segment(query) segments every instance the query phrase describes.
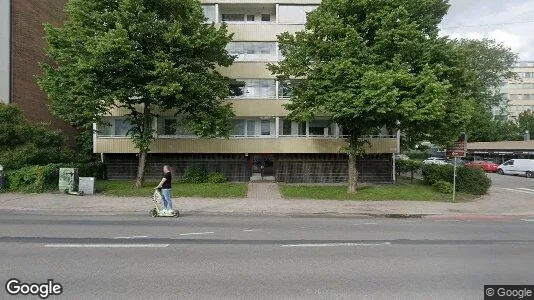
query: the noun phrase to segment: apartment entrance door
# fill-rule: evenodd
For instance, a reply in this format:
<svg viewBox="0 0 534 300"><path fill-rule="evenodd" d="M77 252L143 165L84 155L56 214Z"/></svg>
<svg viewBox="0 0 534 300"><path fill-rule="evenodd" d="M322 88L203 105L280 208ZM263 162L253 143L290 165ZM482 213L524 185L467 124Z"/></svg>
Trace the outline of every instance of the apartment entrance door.
<svg viewBox="0 0 534 300"><path fill-rule="evenodd" d="M252 158L252 172L254 176L254 174L261 175L259 176L263 179L271 180L274 180L274 157L271 155L253 155Z"/></svg>

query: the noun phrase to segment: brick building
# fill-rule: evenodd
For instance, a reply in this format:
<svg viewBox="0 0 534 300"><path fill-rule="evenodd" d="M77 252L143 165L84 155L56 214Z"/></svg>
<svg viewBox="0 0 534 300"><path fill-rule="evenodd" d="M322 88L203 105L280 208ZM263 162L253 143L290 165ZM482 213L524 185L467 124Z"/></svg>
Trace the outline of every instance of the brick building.
<svg viewBox="0 0 534 300"><path fill-rule="evenodd" d="M21 109L26 119L34 123L44 123L63 131L68 138L73 136L76 130L52 115L48 107L48 100L37 84L35 78L41 71L38 63L45 60L44 49L45 45L43 24L47 22L58 24L65 17L63 8L67 0L0 0L0 103L13 104Z"/></svg>

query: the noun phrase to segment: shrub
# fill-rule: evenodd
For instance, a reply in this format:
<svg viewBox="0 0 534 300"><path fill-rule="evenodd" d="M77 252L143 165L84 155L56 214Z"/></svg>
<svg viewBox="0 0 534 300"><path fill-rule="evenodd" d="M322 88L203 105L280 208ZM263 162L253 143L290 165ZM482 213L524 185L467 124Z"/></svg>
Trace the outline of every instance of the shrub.
<svg viewBox="0 0 534 300"><path fill-rule="evenodd" d="M395 164L396 170L398 174L403 173L409 172L411 176L410 175L411 182L413 182L414 174L416 171L420 170L422 166L422 162L421 161L413 160L409 159L411 160L399 160L395 161Z"/></svg>
<svg viewBox="0 0 534 300"><path fill-rule="evenodd" d="M83 164L79 163L75 164L50 164L42 166L28 166L15 170L8 170L6 173L7 184L6 189L13 192L33 192L37 193L54 190L58 190L59 169L65 167L78 168L79 176L84 177L95 177L102 180L104 173L104 166L102 163L94 162Z"/></svg>
<svg viewBox="0 0 534 300"><path fill-rule="evenodd" d="M215 172L208 174L207 181L210 183L222 183L226 182L226 177L220 172Z"/></svg>
<svg viewBox="0 0 534 300"><path fill-rule="evenodd" d="M457 191L463 192L476 195L483 195L487 193L491 185L491 179L487 176L483 170L479 169L474 169L462 167L457 169L457 180L456 185Z"/></svg>
<svg viewBox="0 0 534 300"><path fill-rule="evenodd" d="M33 192L37 193L57 189L58 181L58 176L59 166L54 164L43 166L29 166L21 168L20 169L6 172L7 186L7 190L12 191L29 192Z"/></svg>
<svg viewBox="0 0 534 300"><path fill-rule="evenodd" d="M458 167L457 170L456 187L456 191L477 195L482 195L487 193L491 185L491 181L483 171L479 169L474 169L462 167ZM423 173L424 183L428 185L432 185L439 181L445 181L453 184L453 179L454 169L452 165L425 165L422 169Z"/></svg>
<svg viewBox="0 0 534 300"><path fill-rule="evenodd" d="M207 179L206 171L200 168L188 168L185 172L184 176L183 177L183 182L190 183L203 183L207 182L208 177Z"/></svg>
<svg viewBox="0 0 534 300"><path fill-rule="evenodd" d="M452 194L453 190L453 184L450 183L450 182L442 180L438 180L440 181L437 181L432 185L435 189L441 193L446 194Z"/></svg>

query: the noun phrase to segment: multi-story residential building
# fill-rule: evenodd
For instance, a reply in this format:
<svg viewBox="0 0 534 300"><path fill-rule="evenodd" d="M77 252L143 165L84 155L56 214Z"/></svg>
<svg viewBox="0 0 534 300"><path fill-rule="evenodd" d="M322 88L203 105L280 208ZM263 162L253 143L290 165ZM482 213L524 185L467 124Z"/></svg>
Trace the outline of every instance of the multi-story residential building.
<svg viewBox="0 0 534 300"><path fill-rule="evenodd" d="M25 118L34 123L45 123L56 129L61 129L68 138L73 137L76 130L52 115L48 107L48 100L46 96L37 85L35 78L41 71L38 63L44 61L46 57L43 50L45 46L43 24L49 22L57 24L64 18L63 8L67 0L40 1L30 0L0 0L0 103L15 105L21 109Z"/></svg>
<svg viewBox="0 0 534 300"><path fill-rule="evenodd" d="M515 118L522 112L529 110L534 111L534 61L521 61L516 64L513 70L517 75L516 79L510 81L504 85L503 90L508 100L507 111L510 118ZM494 116L499 114L498 110L494 110Z"/></svg>
<svg viewBox="0 0 534 300"><path fill-rule="evenodd" d="M187 167L200 167L210 171L222 171L231 181L247 181L258 177L262 167L265 176L279 181L292 182L341 182L347 180L347 157L342 150L346 144L341 127L329 122L327 118L320 118L303 123L292 122L287 119L288 112L283 105L291 101L291 87L299 82L295 80L286 82L279 82L266 68L268 63L275 63L281 58L277 45L277 35L283 32L295 32L304 28L306 13L318 7L320 0L201 0L207 21L219 24L225 21L234 37L227 50L237 57L233 66L219 70L237 84L231 88L231 97L227 100L232 103L236 116L233 132L229 139L199 139L183 128L176 128L177 121L171 115L157 119L154 123L157 135L148 157L146 177L159 178L162 163L172 164L179 176ZM108 168L108 178L135 178L137 164L136 150L126 135L129 125L122 116L121 111L115 111L106 119L111 126L100 127L94 138L94 153L101 153ZM394 181L394 166L393 155L399 148L397 135L369 136L370 146L367 156L358 162L360 181L386 182Z"/></svg>

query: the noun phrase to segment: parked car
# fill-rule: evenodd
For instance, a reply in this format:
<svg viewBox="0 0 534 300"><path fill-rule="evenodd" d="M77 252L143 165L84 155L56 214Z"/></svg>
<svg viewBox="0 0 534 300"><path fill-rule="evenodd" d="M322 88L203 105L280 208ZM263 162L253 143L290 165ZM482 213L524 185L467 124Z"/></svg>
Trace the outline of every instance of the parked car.
<svg viewBox="0 0 534 300"><path fill-rule="evenodd" d="M534 159L513 159L508 161L498 166L497 172L502 175L506 174L517 175L524 175L528 178L534 178Z"/></svg>
<svg viewBox="0 0 534 300"><path fill-rule="evenodd" d="M423 161L423 164L432 164L441 165L445 165L447 164L447 160L446 162L445 158L437 157L429 157Z"/></svg>
<svg viewBox="0 0 534 300"><path fill-rule="evenodd" d="M498 171L499 165L493 162L489 161L482 160L480 161L475 161L469 162L465 164L465 167L472 168L479 168L485 171L486 172L492 172L494 173Z"/></svg>
<svg viewBox="0 0 534 300"><path fill-rule="evenodd" d="M410 159L407 155L403 154L396 154L395 156L395 160L408 160Z"/></svg>

